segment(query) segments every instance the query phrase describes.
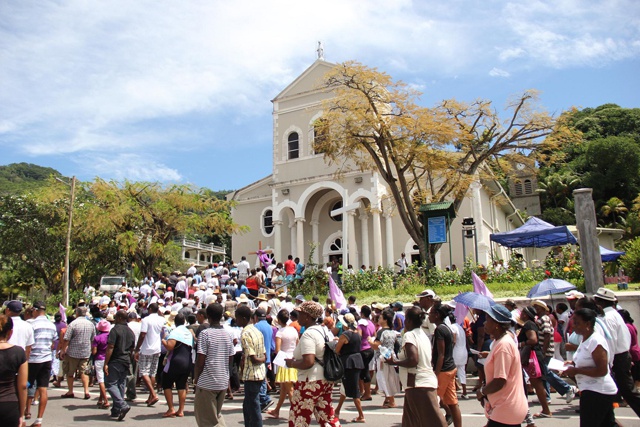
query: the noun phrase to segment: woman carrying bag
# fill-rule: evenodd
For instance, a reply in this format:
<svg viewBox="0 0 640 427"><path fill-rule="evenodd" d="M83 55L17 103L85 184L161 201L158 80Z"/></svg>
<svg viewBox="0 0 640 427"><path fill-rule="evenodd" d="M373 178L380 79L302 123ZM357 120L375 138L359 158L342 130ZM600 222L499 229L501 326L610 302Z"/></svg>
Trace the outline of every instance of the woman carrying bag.
<svg viewBox="0 0 640 427"><path fill-rule="evenodd" d="M162 343L167 350L166 362L163 370L162 381L162 386L167 403L169 409L162 416L166 418L183 417L187 391L187 384L188 378L192 370L192 351L194 340L194 333L185 326L185 317L181 314L177 314L174 320L176 326ZM175 384L178 394L179 404L178 411L174 410L172 389Z"/></svg>
<svg viewBox="0 0 640 427"><path fill-rule="evenodd" d="M552 416L542 378L541 369L539 365L543 359L542 349L538 340L538 328L535 322L536 311L529 306L522 309L520 319L523 325L518 335L518 347L520 351L521 361L522 365L529 376L529 380L535 391L542 408L540 413L534 414L534 418L547 418Z"/></svg>

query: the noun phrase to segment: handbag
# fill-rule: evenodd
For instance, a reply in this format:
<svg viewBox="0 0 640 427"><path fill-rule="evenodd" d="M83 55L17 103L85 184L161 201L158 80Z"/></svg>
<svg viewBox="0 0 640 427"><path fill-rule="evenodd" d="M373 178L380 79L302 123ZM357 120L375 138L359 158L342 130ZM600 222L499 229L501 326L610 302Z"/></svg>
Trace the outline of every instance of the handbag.
<svg viewBox="0 0 640 427"><path fill-rule="evenodd" d="M327 335L323 332L323 336L325 343L324 356L322 361L316 358L316 362L322 366L325 379L331 382L335 382L341 380L344 375L344 366L339 356L335 353L334 349L330 346Z"/></svg>
<svg viewBox="0 0 640 427"><path fill-rule="evenodd" d="M540 378L542 375L540 365L535 351L531 350L528 360L529 361L528 365L524 368L530 378Z"/></svg>

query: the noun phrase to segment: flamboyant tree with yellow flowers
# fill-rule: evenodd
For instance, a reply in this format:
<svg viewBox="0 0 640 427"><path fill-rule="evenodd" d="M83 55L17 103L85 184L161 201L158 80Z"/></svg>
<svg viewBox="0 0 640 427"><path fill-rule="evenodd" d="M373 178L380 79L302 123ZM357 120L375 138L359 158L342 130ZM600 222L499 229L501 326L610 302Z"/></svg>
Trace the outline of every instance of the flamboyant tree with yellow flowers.
<svg viewBox="0 0 640 427"><path fill-rule="evenodd" d="M422 224L418 209L421 204L446 201L452 201L457 212L472 182L484 178L495 179L498 174L507 174L514 163L527 159L544 157L544 161L553 161L557 146L575 136L564 127L563 123L540 108L535 91L527 91L509 101L502 117L490 100L477 100L469 103L446 99L431 109L417 104L420 93L385 73L356 62L347 62L338 65L325 76L320 88L333 92L333 96L324 101L322 118L316 122L315 150L323 153L328 161L342 166L340 170L353 168L378 172L388 186L392 203L410 236L418 245L422 259L432 261L439 246L429 245L424 241Z"/></svg>

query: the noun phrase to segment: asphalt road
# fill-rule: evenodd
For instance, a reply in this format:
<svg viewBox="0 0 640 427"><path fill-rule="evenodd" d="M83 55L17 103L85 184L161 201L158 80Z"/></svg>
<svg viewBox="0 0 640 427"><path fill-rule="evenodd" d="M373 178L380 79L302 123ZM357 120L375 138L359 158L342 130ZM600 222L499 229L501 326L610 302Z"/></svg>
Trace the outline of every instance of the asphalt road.
<svg viewBox="0 0 640 427"><path fill-rule="evenodd" d="M76 387L75 392L77 397L73 399L60 399L66 389L49 389L49 402L44 416L43 427L52 427L87 424L93 427L120 425L134 425L159 427L180 425L180 427L197 426L193 413L193 393L188 394L184 418L161 418L162 414L167 408L163 397L154 407L147 407L144 402L148 395L139 389L138 400L131 404L132 408L122 423L109 417L109 410L98 409L96 405L98 396L98 387L90 388L92 399L83 401L81 387ZM367 426L401 426L403 396L401 395L395 398L399 408L385 409L381 407L384 398L375 395L373 401L363 403ZM571 426L579 426L579 416L575 411L578 407L578 400L574 401L571 405L567 405L563 399L554 393L551 406L555 415L553 419L536 420L536 425L540 427ZM463 427L482 427L487 423L478 401L472 400L461 400L460 405L463 416ZM236 395L235 400L224 402L223 413L228 427L244 425L242 413L242 395ZM615 415L624 427L640 427L640 421L630 408L618 408ZM345 424L353 424L346 422L357 416L354 405L347 400L341 412L341 421ZM287 425L286 419L275 420L264 414L264 426ZM529 396L533 413L539 411L540 407L535 403L535 396ZM33 415L32 419L26 422L31 425L38 411L34 405L31 411ZM288 404L281 411L281 416L288 417ZM338 394L334 392L334 408L337 403ZM174 395L174 403L177 403L177 395ZM275 394L271 398L278 398Z"/></svg>

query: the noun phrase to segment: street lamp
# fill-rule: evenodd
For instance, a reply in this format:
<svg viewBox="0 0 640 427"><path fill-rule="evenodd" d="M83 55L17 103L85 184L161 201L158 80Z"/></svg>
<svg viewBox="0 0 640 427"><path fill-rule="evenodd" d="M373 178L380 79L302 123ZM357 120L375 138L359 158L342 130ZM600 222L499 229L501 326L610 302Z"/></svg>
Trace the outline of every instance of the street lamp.
<svg viewBox="0 0 640 427"><path fill-rule="evenodd" d="M475 260L477 264L478 260L478 249L477 244L476 225L474 219L469 217L464 217L462 223L462 236L463 254L463 258L466 262L466 239L474 238Z"/></svg>
<svg viewBox="0 0 640 427"><path fill-rule="evenodd" d="M70 247L73 212L73 206L75 195L75 189L76 177L73 176L70 184L67 182L57 177L55 179L65 184L70 186L70 199L68 219L68 224L66 240L65 255L65 265L63 275L63 301L65 306L69 306L69 269Z"/></svg>

